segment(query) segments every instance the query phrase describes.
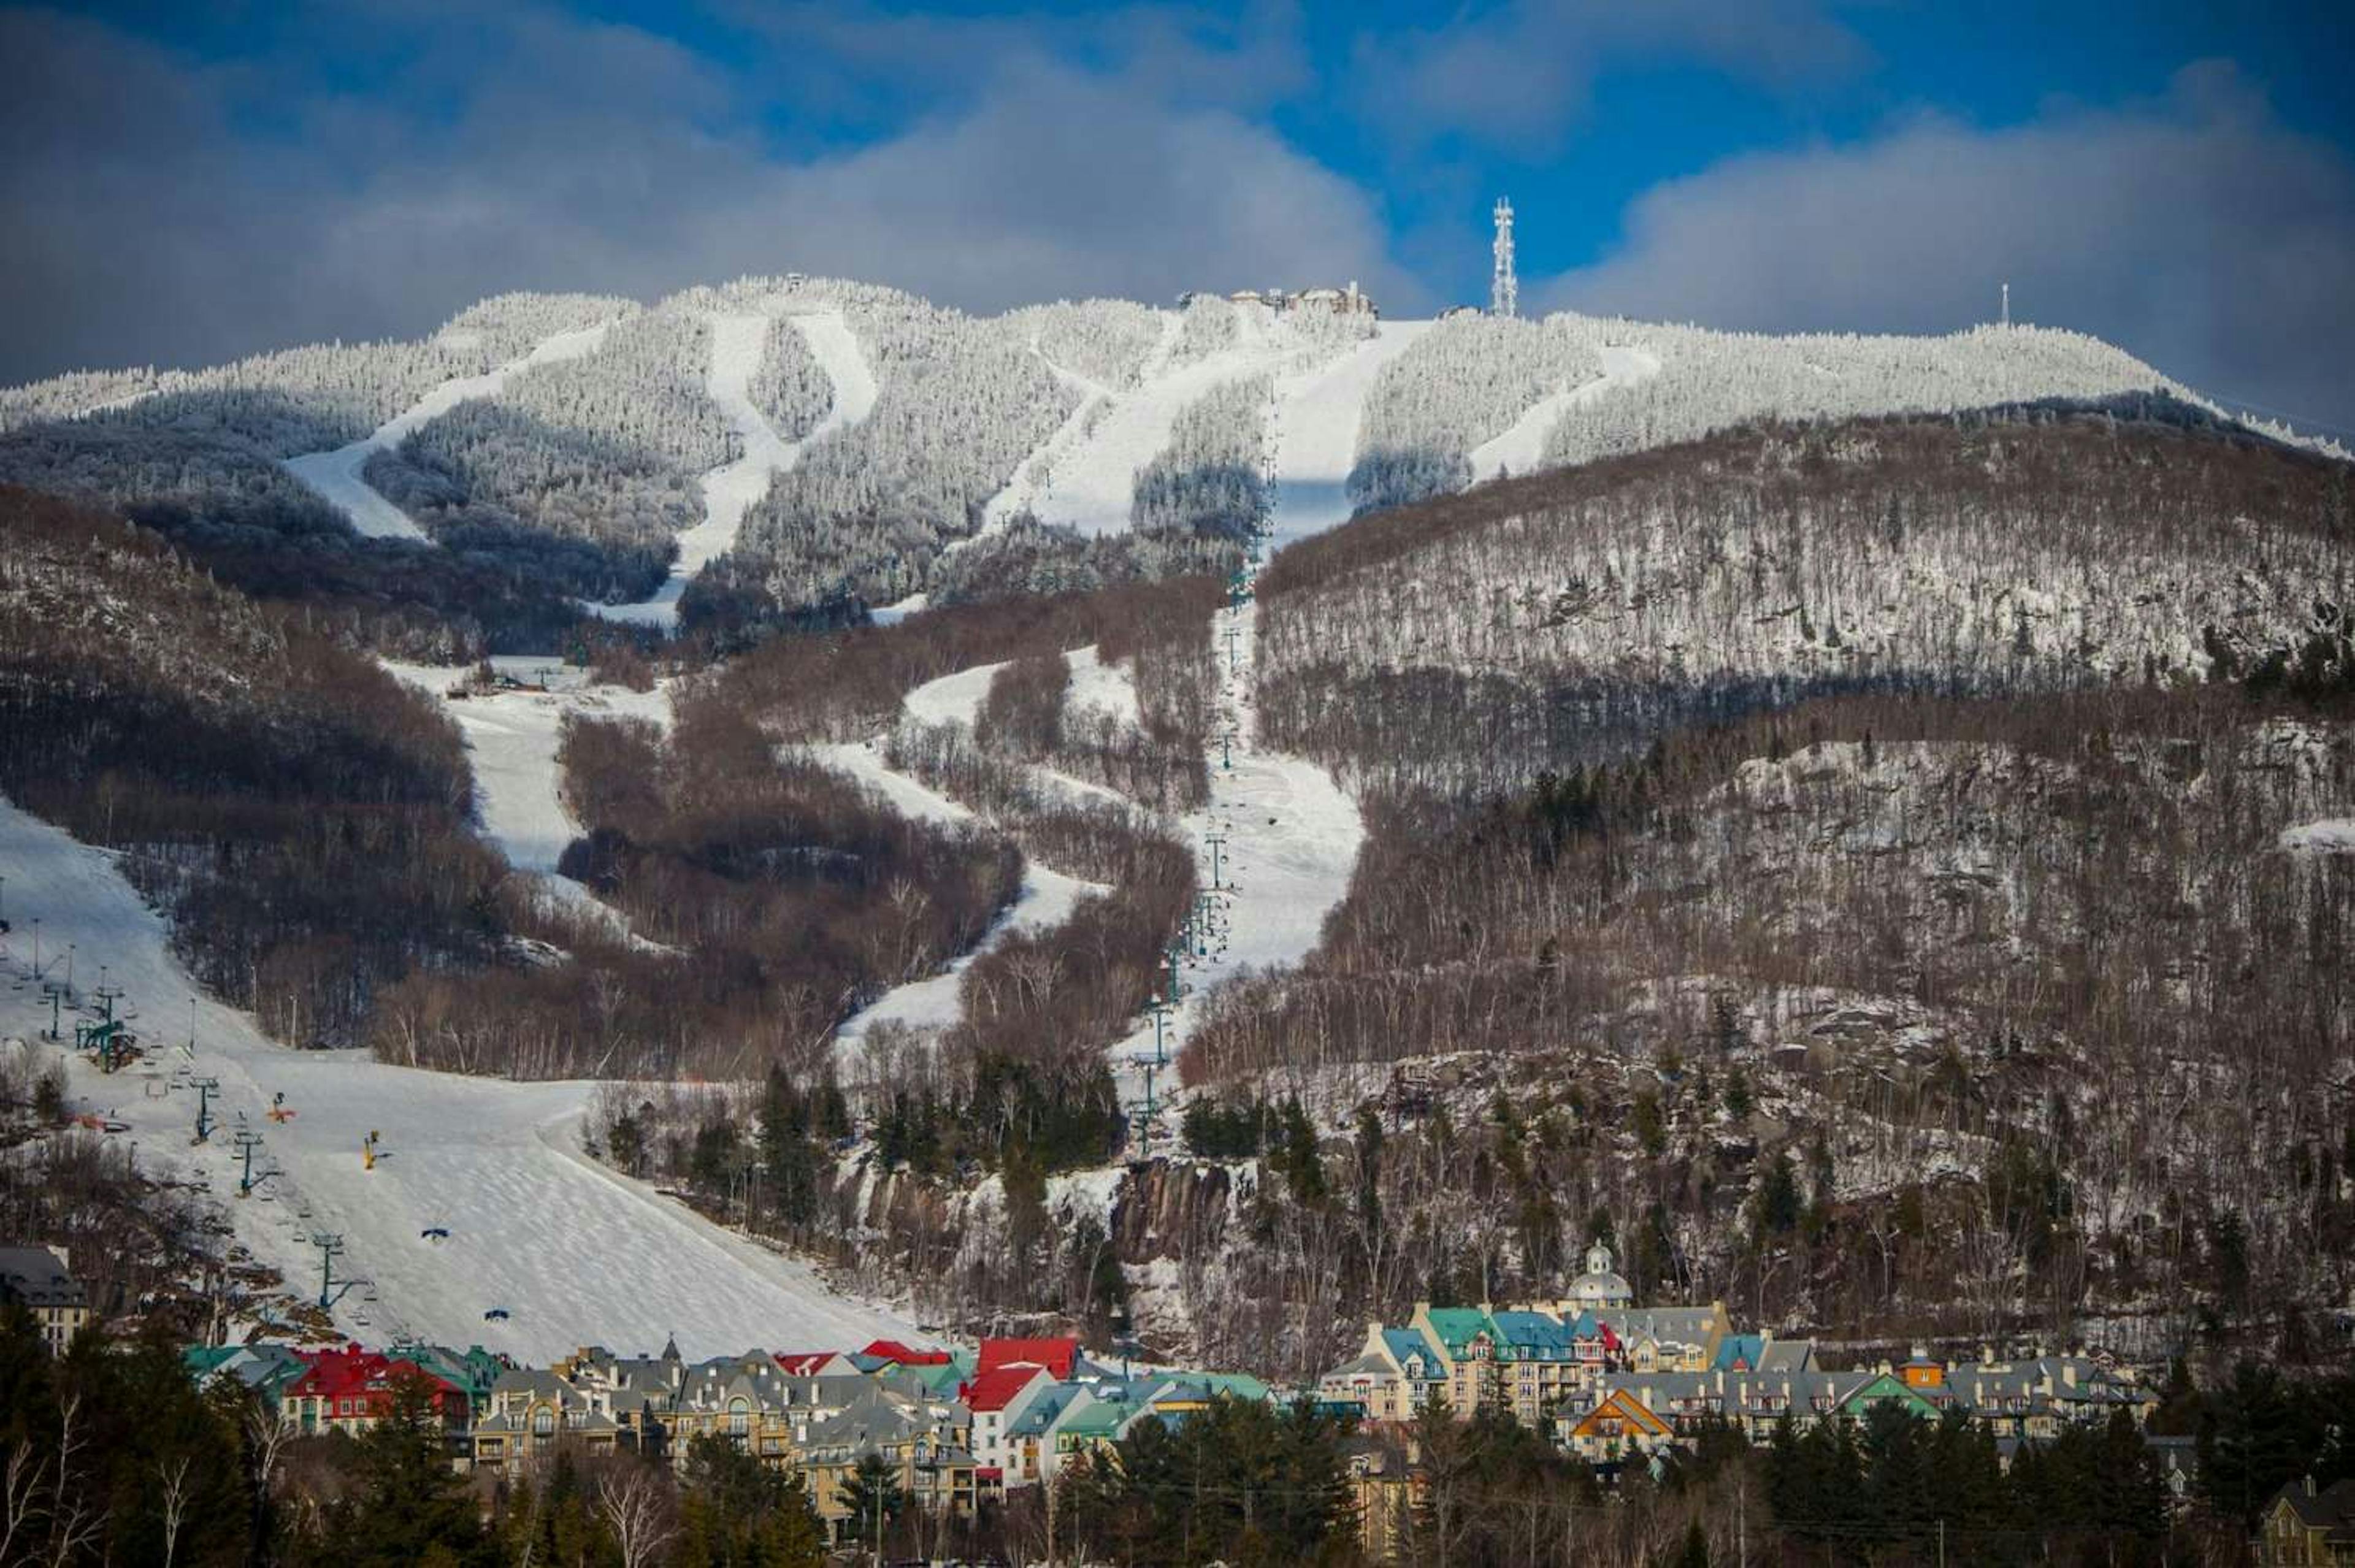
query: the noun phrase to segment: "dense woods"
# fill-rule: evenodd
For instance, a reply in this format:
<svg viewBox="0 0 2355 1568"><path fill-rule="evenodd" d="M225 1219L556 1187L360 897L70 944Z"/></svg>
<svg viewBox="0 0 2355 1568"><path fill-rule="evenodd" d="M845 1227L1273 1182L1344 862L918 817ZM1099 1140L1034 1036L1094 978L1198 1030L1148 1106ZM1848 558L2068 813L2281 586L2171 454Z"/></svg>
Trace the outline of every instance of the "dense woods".
<svg viewBox="0 0 2355 1568"><path fill-rule="evenodd" d="M354 1044L381 987L416 965L473 967L490 961L503 927L494 891L504 869L468 831L472 784L455 729L383 672L304 627L297 614L259 608L193 571L154 535L86 509L21 491L0 491L0 699L11 741L0 752L0 784L16 803L90 841L123 849L124 874L172 915L175 950L209 989L256 1012L272 1032L299 1044Z"/></svg>
<svg viewBox="0 0 2355 1568"><path fill-rule="evenodd" d="M1381 371L1366 403L1358 436L1357 460L1348 479L1348 500L1359 512L1391 507L1457 491L1473 478L1469 453L1481 443L1498 435L1548 394L1581 384L1598 374L1602 365L1592 333L1574 318L1556 316L1540 321L1474 315L1440 321Z"/></svg>
<svg viewBox="0 0 2355 1568"><path fill-rule="evenodd" d="M1368 517L1283 552L1262 582L1263 723L1360 786L1471 794L1630 752L1668 728L1818 694L1870 689L1977 692L2201 679L2220 645L2246 659L2334 628L2350 598L2355 525L2345 465L2245 437L2179 429L2175 405L2153 405L2139 418L2058 411L2031 420L1880 421L1826 427L1776 426L1504 484Z"/></svg>

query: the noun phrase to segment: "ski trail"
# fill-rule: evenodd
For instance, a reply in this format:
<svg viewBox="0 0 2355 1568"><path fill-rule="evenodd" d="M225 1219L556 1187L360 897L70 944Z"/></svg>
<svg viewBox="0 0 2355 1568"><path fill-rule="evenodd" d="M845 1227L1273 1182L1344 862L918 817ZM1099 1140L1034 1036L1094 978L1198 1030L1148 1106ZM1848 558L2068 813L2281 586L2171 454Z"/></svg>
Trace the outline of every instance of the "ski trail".
<svg viewBox="0 0 2355 1568"><path fill-rule="evenodd" d="M1365 833L1358 805L1327 772L1309 761L1265 748L1259 740L1254 702L1256 603L1221 609L1213 630L1222 674L1217 724L1233 737L1224 756L1215 729L1211 737L1209 805L1178 820L1181 834L1195 848L1199 885L1211 898L1209 933L1181 964L1181 994L1158 1038L1151 1018L1110 1049L1122 1099L1150 1130L1147 1143L1167 1145L1176 1136L1166 1071L1199 1021L1202 1004L1214 988L1246 971L1295 966L1320 944L1326 918L1347 894Z"/></svg>
<svg viewBox="0 0 2355 1568"><path fill-rule="evenodd" d="M1346 483L1356 458L1358 431L1364 402L1381 369L1412 345L1433 323L1419 321L1380 323L1375 335L1337 357L1281 379L1276 388L1276 493L1271 517L1272 548L1334 527L1350 517Z"/></svg>
<svg viewBox="0 0 2355 1568"><path fill-rule="evenodd" d="M643 694L616 686L589 686L580 672L546 658L521 656L495 658L494 669L519 681L548 685L546 691L502 690L453 699L447 693L472 674L469 667L430 667L385 662L387 670L432 701L458 725L467 746L483 837L497 848L516 871L531 878L549 905L596 920L616 937L645 951L676 951L632 933L625 916L558 869L562 852L581 831L563 804L558 753L565 717L639 718L666 728L671 715L666 688Z"/></svg>
<svg viewBox="0 0 2355 1568"><path fill-rule="evenodd" d="M1101 884L1060 873L1026 856L1019 894L975 945L952 960L942 973L896 987L844 1022L837 1030L836 1061L846 1069L863 1064L866 1033L878 1024L892 1023L921 1030L938 1030L954 1024L961 1014L961 975L975 960L1016 933L1054 926L1068 919L1082 897L1108 891ZM966 807L883 763L878 744L826 744L809 749L812 758L875 789L899 814L915 820L945 823L971 822L975 815Z"/></svg>
<svg viewBox="0 0 2355 1568"><path fill-rule="evenodd" d="M1601 347L1602 373L1580 385L1550 394L1525 411L1508 430L1475 448L1469 456L1474 482L1535 472L1543 466L1544 444L1553 427L1569 409L1591 403L1619 389L1631 386L1658 374L1662 365L1656 354L1640 347L1608 346Z"/></svg>
<svg viewBox="0 0 2355 1568"><path fill-rule="evenodd" d="M466 401L498 393L513 376L531 367L581 357L600 347L613 323L607 322L551 336L522 357L484 374L445 381L363 439L333 451L305 454L283 460L281 465L346 516L357 532L372 537L399 537L428 541L429 537L405 514L364 481L362 471L368 459L378 452L392 449L422 425Z"/></svg>
<svg viewBox="0 0 2355 1568"><path fill-rule="evenodd" d="M515 1083L397 1066L353 1051L290 1051L265 1040L249 1016L207 998L169 950L166 927L117 871L113 859L0 801L0 853L12 908L43 919L44 944L78 944L81 987L106 963L145 1057L112 1076L63 1051L75 1106L121 1119L147 1174L208 1189L244 1248L284 1277L291 1296L317 1300L320 1232L342 1237L336 1277L367 1281L332 1305L336 1331L378 1343L403 1334L459 1346L474 1343L538 1365L589 1342L651 1352L673 1331L690 1357L731 1353L751 1345L805 1348L922 1333L903 1314L836 1294L805 1265L752 1245L589 1158L580 1143L595 1085L585 1082ZM48 1019L25 951L0 941L0 1038L34 1039ZM239 1164L230 1134L240 1125L261 1138L254 1168L277 1172L250 1198L235 1198ZM212 1141L192 1147L197 1076L218 1080ZM359 1150L372 1129L383 1152L371 1171ZM280 1093L293 1116L275 1122L267 1114ZM448 1229L447 1242L427 1243L421 1231ZM482 1315L496 1307L513 1315L495 1323Z"/></svg>
<svg viewBox="0 0 2355 1568"><path fill-rule="evenodd" d="M834 400L826 416L800 441L784 440L750 400L750 383L760 368L772 318L762 314L712 316L712 356L706 384L709 395L730 420L743 443L740 456L702 476L705 520L677 536L678 553L663 585L650 600L613 606L583 602L582 608L609 622L675 629L678 602L687 583L711 561L733 548L748 511L764 496L776 475L794 467L808 446L869 417L879 394L872 372L839 310L788 316L834 386Z"/></svg>

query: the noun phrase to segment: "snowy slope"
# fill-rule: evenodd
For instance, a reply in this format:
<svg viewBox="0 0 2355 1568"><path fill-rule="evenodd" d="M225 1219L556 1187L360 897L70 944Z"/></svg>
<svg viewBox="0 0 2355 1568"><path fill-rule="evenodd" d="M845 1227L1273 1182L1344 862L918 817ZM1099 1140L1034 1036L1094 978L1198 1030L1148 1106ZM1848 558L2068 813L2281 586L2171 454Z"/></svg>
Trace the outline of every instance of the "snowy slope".
<svg viewBox="0 0 2355 1568"><path fill-rule="evenodd" d="M1318 944L1326 917L1346 895L1365 831L1357 805L1327 772L1305 759L1264 748L1259 741L1252 693L1255 682L1256 603L1220 611L1213 634L1226 675L1220 695L1220 722L1234 734L1231 767L1213 747L1209 806L1179 820L1185 837L1195 848L1200 886L1215 893L1219 933L1209 951L1188 959L1182 972L1183 993L1161 1042L1171 1060L1193 1027L1202 1000L1217 985L1244 970L1295 965ZM1155 1103L1166 1107L1168 1077L1158 1071L1155 1029L1149 1020L1112 1049L1124 1103L1140 1106L1146 1099L1146 1063L1156 1062ZM1237 632L1231 661L1225 654L1230 628ZM1175 1130L1166 1125L1154 1134L1156 1142Z"/></svg>
<svg viewBox="0 0 2355 1568"><path fill-rule="evenodd" d="M1337 358L1280 379L1276 387L1276 496L1270 526L1275 546L1331 528L1350 515L1345 486L1356 456L1359 423L1366 398L1382 367L1409 348L1432 322L1382 322L1375 335Z"/></svg>
<svg viewBox="0 0 2355 1568"><path fill-rule="evenodd" d="M1545 441L1566 411L1595 401L1619 389L1657 376L1662 368L1659 357L1646 348L1604 345L1598 349L1604 366L1603 374L1578 386L1554 393L1533 405L1508 430L1474 449L1469 456L1475 482L1504 476L1527 474L1543 465Z"/></svg>
<svg viewBox="0 0 2355 1568"><path fill-rule="evenodd" d="M361 478L362 468L375 453L395 448L417 428L468 400L495 395L516 374L530 367L581 357L594 351L603 342L611 322L555 334L539 343L530 353L482 375L454 379L440 385L365 438L337 449L285 459L282 466L344 513L360 533L376 537L394 536L422 539L427 537L415 523Z"/></svg>
<svg viewBox="0 0 2355 1568"><path fill-rule="evenodd" d="M1019 894L979 944L950 964L944 973L897 987L845 1022L837 1031L837 1059L848 1066L860 1060L862 1037L876 1024L890 1022L918 1029L940 1029L955 1022L959 1015L959 987L963 972L977 957L1014 933L1055 925L1064 921L1082 896L1105 891L1102 884L1069 876L1026 859ZM873 744L832 744L811 748L813 758L875 789L900 814L917 821L971 822L974 815L965 807L884 763Z"/></svg>
<svg viewBox="0 0 2355 1568"><path fill-rule="evenodd" d="M544 893L567 908L592 914L626 933L624 919L583 885L557 872L562 851L581 831L562 805L557 752L565 715L635 718L667 726L671 715L666 689L640 693L612 685L590 686L577 670L531 656L503 656L492 661L496 669L519 680L549 686L546 692L506 690L453 700L446 694L471 673L466 667L430 667L387 662L385 668L436 703L458 724L467 744L483 835L517 871L535 877Z"/></svg>
<svg viewBox="0 0 2355 1568"><path fill-rule="evenodd" d="M712 560L733 548L747 513L766 493L775 475L792 469L811 443L865 420L874 408L878 389L864 357L839 310L789 316L836 389L826 416L800 442L785 441L749 398L750 385L760 368L771 320L763 315L725 315L713 316L712 357L706 385L741 440L740 456L702 476L705 520L678 536L678 554L663 586L647 601L620 605L584 604L604 620L665 628L676 625L677 603L687 584Z"/></svg>
<svg viewBox="0 0 2355 1568"><path fill-rule="evenodd" d="M208 1182L251 1253L315 1296L319 1265L313 1233L340 1234L346 1251L337 1268L373 1282L336 1303L337 1327L376 1343L404 1333L544 1360L588 1342L649 1351L673 1332L690 1356L726 1353L748 1347L845 1347L916 1328L900 1315L835 1295L806 1268L736 1237L588 1158L578 1139L592 1086L584 1083L517 1083L402 1069L349 1052L291 1051L264 1040L248 1016L207 1001L166 948L165 926L117 874L109 858L0 802L0 851L14 917L43 919L44 950L77 944L77 982L87 990L103 962L150 1058L111 1078L74 1058L69 1089L79 1104L123 1120L144 1167ZM255 1197L240 1200L228 1129L199 1148L188 1141L197 1103L183 1068L219 1080L216 1115L262 1136L256 1168L281 1170ZM30 1037L47 1021L22 949L0 957L0 1035ZM359 1146L374 1129L384 1151L374 1170L364 1169ZM279 1093L295 1115L281 1124L264 1115ZM192 997L197 1047L185 1056ZM448 1228L445 1243L420 1239L430 1227ZM505 1323L483 1319L493 1307L513 1314Z"/></svg>

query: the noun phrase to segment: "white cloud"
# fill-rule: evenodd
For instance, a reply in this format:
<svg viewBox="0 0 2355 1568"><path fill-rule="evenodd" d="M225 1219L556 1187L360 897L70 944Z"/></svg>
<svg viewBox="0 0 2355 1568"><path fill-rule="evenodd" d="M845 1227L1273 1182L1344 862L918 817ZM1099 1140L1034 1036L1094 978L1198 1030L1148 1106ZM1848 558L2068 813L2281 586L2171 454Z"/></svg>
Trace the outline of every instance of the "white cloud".
<svg viewBox="0 0 2355 1568"><path fill-rule="evenodd" d="M2164 99L2107 111L2057 110L2031 123L1990 131L1924 117L1859 145L1739 156L1645 194L1627 211L1625 243L1604 260L1530 292L1550 306L1686 319L1735 328L1942 331L1995 316L1999 284L2010 282L2016 316L2099 334L2191 385L2342 427L2355 426L2355 398L2344 368L2355 353L2355 170L2342 153L2283 127L2262 96L2232 67L2210 61L2180 71Z"/></svg>
<svg viewBox="0 0 2355 1568"><path fill-rule="evenodd" d="M1785 88L1850 73L1866 64L1871 52L1860 37L1832 16L1825 0L1509 0L1426 29L1361 37L1356 49L1366 111L1409 147L1454 132L1493 144L1510 144L1526 155L1548 152L1585 112L1594 78L1606 62L1633 57L1697 59L1735 78Z"/></svg>
<svg viewBox="0 0 2355 1568"><path fill-rule="evenodd" d="M1188 87L1221 37L1135 18L1100 70L1008 44L977 64L974 91L855 152L798 157L766 139L758 92L714 62L639 31L523 9L462 34L425 28L393 81L362 99L322 93L303 60L208 71L109 28L45 14L0 12L0 124L11 151L0 179L0 382L86 363L201 362L310 338L418 333L485 293L513 288L583 288L647 296L747 272L820 270L897 283L975 309L1088 293L1163 298L1184 287L1359 277L1396 303L1422 303L1412 281L1389 259L1386 229L1373 198L1236 108L1194 98ZM255 133L239 116L264 101L274 127ZM1260 60L1265 36L1245 31L1230 41Z"/></svg>

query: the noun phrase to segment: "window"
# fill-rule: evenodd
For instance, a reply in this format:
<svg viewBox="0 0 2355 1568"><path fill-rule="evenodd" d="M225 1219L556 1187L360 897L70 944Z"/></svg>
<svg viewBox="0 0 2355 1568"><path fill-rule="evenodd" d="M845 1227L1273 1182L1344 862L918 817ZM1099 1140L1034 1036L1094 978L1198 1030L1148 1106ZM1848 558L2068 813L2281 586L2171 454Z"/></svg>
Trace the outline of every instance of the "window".
<svg viewBox="0 0 2355 1568"><path fill-rule="evenodd" d="M554 1428L554 1413L552 1407L543 1403L533 1407L531 1421L532 1431L535 1435L544 1437L552 1435Z"/></svg>
<svg viewBox="0 0 2355 1568"><path fill-rule="evenodd" d="M750 1424L748 1403L741 1398L731 1403L729 1413L729 1429L731 1435L741 1439L747 1435Z"/></svg>

